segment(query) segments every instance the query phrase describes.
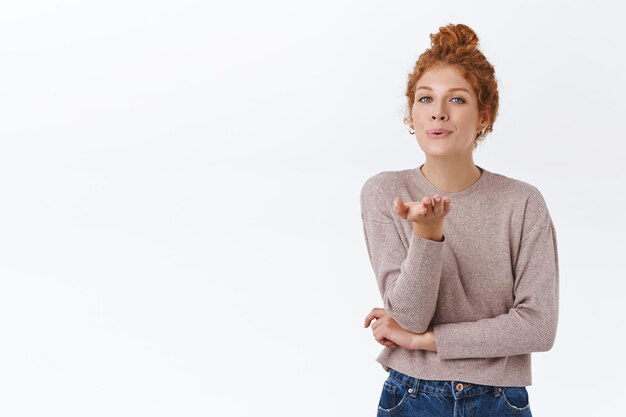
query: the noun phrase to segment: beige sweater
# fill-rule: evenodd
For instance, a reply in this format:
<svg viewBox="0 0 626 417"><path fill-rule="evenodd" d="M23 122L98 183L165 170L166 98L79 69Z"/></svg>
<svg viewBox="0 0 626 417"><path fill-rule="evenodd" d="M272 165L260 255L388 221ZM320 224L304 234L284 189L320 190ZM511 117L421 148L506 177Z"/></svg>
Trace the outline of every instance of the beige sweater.
<svg viewBox="0 0 626 417"><path fill-rule="evenodd" d="M387 372L391 368L420 379L453 380L500 386L531 386L531 352L549 351L555 341L558 319L559 291L559 276L556 232L545 201L538 189L528 183L491 172L479 166L483 173L476 182L461 192L445 193L432 186L420 168L381 172L368 179L361 190L361 210L367 250L385 309L401 327L415 333L423 333L432 324L438 351L408 350L401 347L384 347L377 360ZM443 242L421 238L413 233L410 222L402 218L393 211L393 200L398 195L405 201L419 201L422 197L436 193L451 197L451 212L444 218Z"/></svg>

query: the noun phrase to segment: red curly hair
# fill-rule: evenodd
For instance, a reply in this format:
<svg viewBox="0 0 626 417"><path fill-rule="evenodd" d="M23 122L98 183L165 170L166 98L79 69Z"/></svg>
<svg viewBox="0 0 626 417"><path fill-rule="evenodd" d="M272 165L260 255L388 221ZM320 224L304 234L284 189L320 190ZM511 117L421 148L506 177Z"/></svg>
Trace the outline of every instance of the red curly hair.
<svg viewBox="0 0 626 417"><path fill-rule="evenodd" d="M475 143L491 131L497 115L499 99L498 87L494 68L478 48L478 38L475 32L465 24L450 24L439 28L439 32L435 34L430 34L431 47L421 54L415 64L413 70L409 75L406 91L408 106L407 112L404 118L404 123L408 124L411 117L411 111L415 98L415 88L418 81L425 72L436 65L451 65L460 70L464 77L472 87L478 99L478 106L479 114L486 114L489 123L483 133L478 133Z"/></svg>

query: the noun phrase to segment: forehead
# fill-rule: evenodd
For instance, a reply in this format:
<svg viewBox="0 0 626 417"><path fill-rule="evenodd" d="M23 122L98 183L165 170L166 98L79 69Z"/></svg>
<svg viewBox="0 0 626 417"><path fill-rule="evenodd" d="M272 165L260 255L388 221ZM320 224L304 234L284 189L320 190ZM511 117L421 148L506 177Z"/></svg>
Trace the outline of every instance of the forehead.
<svg viewBox="0 0 626 417"><path fill-rule="evenodd" d="M420 87L426 86L431 88L434 91L439 91L444 92L452 88L465 88L472 94L472 87L459 70L454 67L449 65L443 66L436 66L424 72L416 84L416 90Z"/></svg>

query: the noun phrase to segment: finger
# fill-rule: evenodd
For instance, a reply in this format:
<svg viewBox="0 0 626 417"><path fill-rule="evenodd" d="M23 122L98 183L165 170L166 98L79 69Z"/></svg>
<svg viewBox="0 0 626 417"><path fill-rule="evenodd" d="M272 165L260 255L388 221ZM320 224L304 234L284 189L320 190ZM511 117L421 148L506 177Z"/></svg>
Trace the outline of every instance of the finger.
<svg viewBox="0 0 626 417"><path fill-rule="evenodd" d="M400 210L400 214L405 220L407 216L410 208L410 202L404 202L399 196L398 199L401 203L400 207L399 205Z"/></svg>
<svg viewBox="0 0 626 417"><path fill-rule="evenodd" d="M371 325L371 329L373 333L380 324L379 320L375 320Z"/></svg>
<svg viewBox="0 0 626 417"><path fill-rule="evenodd" d="M435 214L440 215L443 213L443 200L441 196L439 194L435 194L434 197L434 208L433 210Z"/></svg>
<svg viewBox="0 0 626 417"><path fill-rule="evenodd" d="M423 203L419 201L414 201L416 202L412 202L404 203L408 206L408 210L407 210L405 219L408 219L410 214L412 219L416 214L421 215L422 215L422 210L427 210L423 207Z"/></svg>
<svg viewBox="0 0 626 417"><path fill-rule="evenodd" d="M364 326L365 327L367 328L372 320L375 319L382 317L387 312L382 308L374 308L366 317L365 319Z"/></svg>
<svg viewBox="0 0 626 417"><path fill-rule="evenodd" d="M370 327L373 333L374 332L375 332L377 328L378 327L382 324L380 320L376 319L371 323Z"/></svg>
<svg viewBox="0 0 626 417"><path fill-rule="evenodd" d="M386 314L387 314L386 310L383 308L374 308L373 307L372 312L377 318L381 317Z"/></svg>
<svg viewBox="0 0 626 417"><path fill-rule="evenodd" d="M404 219L406 219L407 214L409 207L404 203L402 199L399 196L394 199L394 210Z"/></svg>
<svg viewBox="0 0 626 417"><path fill-rule="evenodd" d="M385 336L381 335L380 332L378 332L379 334L374 333L374 337L377 342L381 344L384 344L385 340L387 340Z"/></svg>
<svg viewBox="0 0 626 417"><path fill-rule="evenodd" d="M422 208L420 212L420 214L426 215L432 208L432 201L430 197L429 196L425 196L422 200Z"/></svg>
<svg viewBox="0 0 626 417"><path fill-rule="evenodd" d="M443 205L444 213L446 213L446 214L450 212L451 205L451 201L449 197L444 197L443 201Z"/></svg>
<svg viewBox="0 0 626 417"><path fill-rule="evenodd" d="M390 347L394 347L398 345L394 342L388 339L385 339L384 343L383 343L384 345Z"/></svg>
<svg viewBox="0 0 626 417"><path fill-rule="evenodd" d="M375 340L382 345L386 346L391 347L397 346L397 344L391 340L387 338L381 334L374 334Z"/></svg>

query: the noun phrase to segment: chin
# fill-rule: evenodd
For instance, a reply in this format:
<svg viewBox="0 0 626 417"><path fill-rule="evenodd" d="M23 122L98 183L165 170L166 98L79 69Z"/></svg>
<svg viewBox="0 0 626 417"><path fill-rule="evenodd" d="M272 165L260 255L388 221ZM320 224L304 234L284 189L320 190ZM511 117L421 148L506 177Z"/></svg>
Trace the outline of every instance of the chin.
<svg viewBox="0 0 626 417"><path fill-rule="evenodd" d="M424 153L434 156L457 156L466 152L469 147L473 148L472 143L466 144L465 147L458 147L459 143L454 143L446 142L445 139L441 139L441 142L434 142L435 140L428 138L426 138L417 142Z"/></svg>
<svg viewBox="0 0 626 417"><path fill-rule="evenodd" d="M458 153L458 150L452 148L443 144L432 144L420 145L423 152L434 156L441 156L452 155Z"/></svg>

